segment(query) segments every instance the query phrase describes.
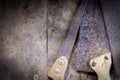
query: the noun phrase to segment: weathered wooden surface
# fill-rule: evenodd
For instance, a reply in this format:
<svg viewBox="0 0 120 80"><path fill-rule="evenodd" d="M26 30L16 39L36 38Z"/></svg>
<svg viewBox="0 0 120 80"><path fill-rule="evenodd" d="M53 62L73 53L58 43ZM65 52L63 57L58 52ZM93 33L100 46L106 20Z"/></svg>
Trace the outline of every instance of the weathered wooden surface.
<svg viewBox="0 0 120 80"><path fill-rule="evenodd" d="M89 0L88 5L86 8L85 13L83 17L82 24L81 22L79 34L78 47L79 50L78 51L76 59L76 69L80 71L90 72L94 72L93 71L90 66L89 63L90 59L91 59L100 55L103 53L108 52L110 52L110 50L106 32L105 27L104 21L103 18L101 11L100 6L98 1Z"/></svg>
<svg viewBox="0 0 120 80"><path fill-rule="evenodd" d="M115 1L109 0L101 0L102 8L104 16L106 26L108 34L110 45L113 58L113 62L114 66L116 72L115 72L117 76L119 76L120 78L120 0L113 0Z"/></svg>
<svg viewBox="0 0 120 80"><path fill-rule="evenodd" d="M78 6L79 1L77 0L53 0L49 1L43 0L23 0L25 1L19 0L15 0L14 2L11 0L1 0L0 3L0 54L0 80L48 80L47 77L47 72L57 57L58 50L59 50L65 39L67 34L67 30L69 29L69 25L71 22L73 18L73 16ZM77 48L75 47L71 58L69 68L68 75L66 75L67 80L96 80L96 76L86 73L84 73L76 72L75 67L75 57L77 50Z"/></svg>

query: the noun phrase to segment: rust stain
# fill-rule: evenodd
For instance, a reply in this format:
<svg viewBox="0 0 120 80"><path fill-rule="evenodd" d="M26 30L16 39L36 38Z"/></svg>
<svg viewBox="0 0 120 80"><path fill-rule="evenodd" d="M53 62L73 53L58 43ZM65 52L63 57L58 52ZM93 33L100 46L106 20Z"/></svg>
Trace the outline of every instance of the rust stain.
<svg viewBox="0 0 120 80"><path fill-rule="evenodd" d="M85 13L83 17L82 24L81 22L80 28L78 43L78 52L76 58L77 58L76 61L76 69L80 71L92 72L94 71L90 68L89 61L90 59L97 56L101 54L101 53L108 52L110 51L109 46L109 45L106 33L104 22L102 16L102 14L100 8L99 2L97 1L90 0L87 6Z"/></svg>

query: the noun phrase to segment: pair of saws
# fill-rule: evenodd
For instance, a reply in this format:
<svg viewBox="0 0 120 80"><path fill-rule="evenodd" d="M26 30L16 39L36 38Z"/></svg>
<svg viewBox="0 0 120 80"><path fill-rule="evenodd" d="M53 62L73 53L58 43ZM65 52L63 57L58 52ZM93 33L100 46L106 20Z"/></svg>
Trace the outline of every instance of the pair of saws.
<svg viewBox="0 0 120 80"><path fill-rule="evenodd" d="M120 33L118 25L116 24L118 21L115 22L111 20L108 20L112 17L112 19L119 19L115 17L113 17L115 15L109 16L107 15L111 14L107 12L107 8L109 12L110 11L108 8L113 8L113 5L109 7L110 3L109 1L102 0L99 2L98 0L83 0L80 5L70 26L70 28L67 36L65 41L58 54L59 56L51 68L48 73L48 76L54 80L64 80L65 78L65 76L64 76L68 66L69 61L76 39L78 33L79 31L78 42L78 52L76 56L76 70L80 71L91 72L95 71L96 72L98 76L98 80L111 80L110 74L110 70L112 62L111 57L111 53L112 51L113 61L115 64L115 69L118 68L116 71L116 75L119 76L120 68L119 70L120 65L116 62L120 61L119 58L119 54L120 48L119 50L120 42ZM102 4L102 7L101 9L101 5ZM114 4L112 1L111 4L113 3ZM115 48L116 46L117 48L117 49ZM113 41L115 40L116 42ZM115 62L114 60L115 58ZM119 10L120 12L120 9ZM118 32L115 32L116 31Z"/></svg>

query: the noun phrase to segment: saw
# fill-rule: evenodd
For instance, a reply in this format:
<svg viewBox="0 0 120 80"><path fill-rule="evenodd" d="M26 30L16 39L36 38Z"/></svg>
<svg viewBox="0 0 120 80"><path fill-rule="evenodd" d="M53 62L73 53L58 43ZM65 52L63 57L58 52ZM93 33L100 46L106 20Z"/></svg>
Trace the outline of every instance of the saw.
<svg viewBox="0 0 120 80"><path fill-rule="evenodd" d="M89 0L87 7L86 7L82 22L81 22L79 31L78 48L78 52L76 58L76 70L80 71L81 72L93 72L95 71L97 73L98 77L99 80L110 80L110 76L111 60L111 53L110 51L108 38L105 25L104 23L104 19L102 13L100 4L98 0Z"/></svg>
<svg viewBox="0 0 120 80"><path fill-rule="evenodd" d="M48 76L54 80L63 80L64 78L65 73L67 69L69 58L70 60L71 53L74 46L75 42L78 32L81 21L84 13L85 7L86 9L87 1L89 0L83 0L80 5L76 13L74 18L73 19L72 23L71 23L69 31L65 41L63 44L63 45L59 51L58 55L59 57L58 58L50 69L48 73Z"/></svg>
<svg viewBox="0 0 120 80"><path fill-rule="evenodd" d="M109 39L111 51L112 52L113 62L114 66L113 66L115 70L116 79L118 77L119 79L117 80L120 80L120 0L113 0L115 1L109 0L101 0L101 3L104 17L107 31Z"/></svg>

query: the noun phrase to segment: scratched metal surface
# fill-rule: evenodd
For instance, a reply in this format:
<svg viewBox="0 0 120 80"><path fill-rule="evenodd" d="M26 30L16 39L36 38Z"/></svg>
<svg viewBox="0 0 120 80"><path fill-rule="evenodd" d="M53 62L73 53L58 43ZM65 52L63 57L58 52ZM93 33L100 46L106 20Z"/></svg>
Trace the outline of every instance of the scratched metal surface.
<svg viewBox="0 0 120 80"><path fill-rule="evenodd" d="M113 0L115 1L111 0L101 0L101 3L104 16L106 26L108 34L110 45L112 54L114 67L116 72L116 75L120 77L120 0Z"/></svg>
<svg viewBox="0 0 120 80"><path fill-rule="evenodd" d="M80 27L78 43L78 52L76 58L76 70L86 72L92 72L94 71L90 68L89 63L89 61L90 59L95 57L99 55L102 55L100 54L106 52L110 51L109 46L108 40L107 37L104 23L102 14L100 8L99 2L98 1L90 0L89 0L84 16L81 24Z"/></svg>
<svg viewBox="0 0 120 80"><path fill-rule="evenodd" d="M26 1L28 0L21 1L23 0L13 0L15 1L9 0L0 0L0 80L35 80L36 77L36 75L39 80L46 80L47 78L47 67L46 46L46 24L45 26L46 20L46 2L45 2L41 0L40 1L36 0L37 1L32 0L29 2Z"/></svg>

